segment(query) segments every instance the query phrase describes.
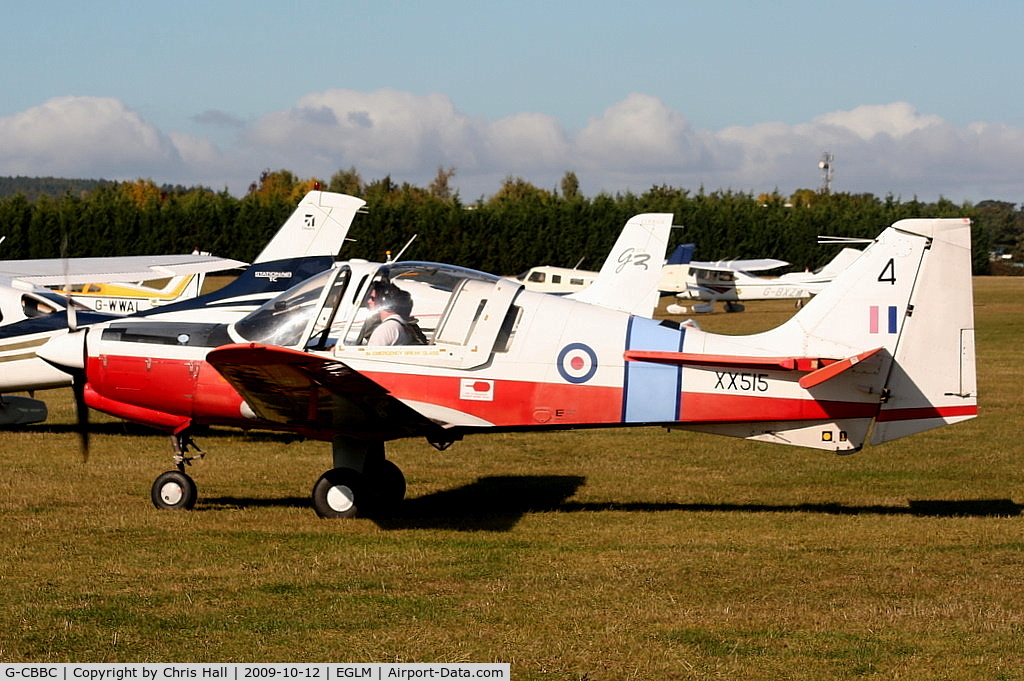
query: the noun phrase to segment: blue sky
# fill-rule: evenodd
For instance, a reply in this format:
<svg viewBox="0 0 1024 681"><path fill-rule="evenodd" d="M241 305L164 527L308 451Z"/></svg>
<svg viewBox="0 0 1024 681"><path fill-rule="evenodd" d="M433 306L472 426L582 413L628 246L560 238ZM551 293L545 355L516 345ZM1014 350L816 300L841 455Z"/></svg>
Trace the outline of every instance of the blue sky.
<svg viewBox="0 0 1024 681"><path fill-rule="evenodd" d="M835 154L835 189L931 199L1024 201L1024 93L1018 44L1024 4L1008 2L774 2L390 2L127 2L7 2L0 30L0 175L64 175L208 185L241 193L263 168L286 168L305 178L354 166L367 180L385 176L426 185L441 166L456 168L455 181L466 200L491 193L510 175L553 189L566 170L577 172L585 193L643 191L654 184L761 192L819 186L817 159L826 148Z"/></svg>

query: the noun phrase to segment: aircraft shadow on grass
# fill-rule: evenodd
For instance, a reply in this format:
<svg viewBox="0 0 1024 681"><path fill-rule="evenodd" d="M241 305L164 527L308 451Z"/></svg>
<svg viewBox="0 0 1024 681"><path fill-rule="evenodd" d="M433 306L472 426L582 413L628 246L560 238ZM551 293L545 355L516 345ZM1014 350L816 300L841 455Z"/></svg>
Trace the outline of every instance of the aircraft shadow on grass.
<svg viewBox="0 0 1024 681"><path fill-rule="evenodd" d="M694 512L773 513L811 513L825 515L873 515L947 518L962 517L1011 517L1021 515L1024 506L1007 499L947 500L909 500L907 505L848 505L837 503L777 504L729 504L654 502L575 502L570 500L587 480L579 476L527 476L488 476L464 486L408 499L390 515L373 519L382 529L448 529L462 531L510 531L526 514L547 512L566 513L621 511L635 513L652 513L676 511ZM230 507L273 506L306 508L311 504L307 497L267 499L245 499L230 497L200 499L196 510Z"/></svg>
<svg viewBox="0 0 1024 681"><path fill-rule="evenodd" d="M1024 506L1008 499L935 500L908 500L907 505L848 505L839 503L757 504L646 502L579 502L569 501L586 482L585 477L575 476L488 476L461 487L407 499L388 516L373 519L383 529L450 529L466 531L510 531L525 514L544 512L571 513L617 511L640 513L670 512L811 513L825 515L875 515L949 518L958 517L1016 517L1022 514ZM309 508L311 504L309 497L248 498L234 497L199 498L196 511L228 508L281 507ZM90 430L95 434L156 437L151 429L126 422L94 423ZM75 425L46 424L12 428L31 432L76 433ZM246 432L246 438L287 443L298 439L291 433Z"/></svg>

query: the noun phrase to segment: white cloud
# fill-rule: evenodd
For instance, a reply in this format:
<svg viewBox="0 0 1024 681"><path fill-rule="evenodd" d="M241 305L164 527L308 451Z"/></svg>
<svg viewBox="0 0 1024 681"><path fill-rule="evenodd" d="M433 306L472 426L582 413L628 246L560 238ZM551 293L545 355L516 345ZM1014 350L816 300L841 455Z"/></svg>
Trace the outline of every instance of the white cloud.
<svg viewBox="0 0 1024 681"><path fill-rule="evenodd" d="M52 99L39 106L0 120L0 173L36 176L108 177L112 178L144 176L153 173L160 174L180 168L181 160L177 148L168 136L142 120L138 114L116 99L108 98L66 96Z"/></svg>
<svg viewBox="0 0 1024 681"><path fill-rule="evenodd" d="M276 164L300 172L292 163L297 159L308 158L307 164L318 168L317 172L329 174L338 169L354 166L363 174L378 177L388 174L418 174L427 169L433 172L439 164L458 165L465 161L472 164L479 149L476 140L478 125L456 109L448 98L441 95L420 96L393 90L380 90L368 93L337 89L306 95L291 109L267 114L257 121L243 137L241 144L248 152L268 154Z"/></svg>
<svg viewBox="0 0 1024 681"><path fill-rule="evenodd" d="M588 169L612 168L618 171L631 170L646 172L655 169L686 172L711 168L713 154L713 139L698 134L681 114L670 109L657 98L640 94L631 94L627 99L608 108L601 117L590 119L589 124L576 136L576 151L581 162Z"/></svg>
<svg viewBox="0 0 1024 681"><path fill-rule="evenodd" d="M502 168L514 168L516 171L505 174L528 174L531 168L544 172L553 167L563 167L570 155L570 142L565 131L554 117L535 113L521 113L501 119L480 128L476 138L483 141L485 146L481 164L485 168L500 172Z"/></svg>
<svg viewBox="0 0 1024 681"><path fill-rule="evenodd" d="M870 140L882 134L897 139L904 138L913 133L945 125L944 121L939 116L919 114L913 106L905 102L896 102L891 104L875 106L862 106L850 111L842 111L825 114L814 119L814 125L821 127L831 127L850 132L864 140Z"/></svg>
<svg viewBox="0 0 1024 681"><path fill-rule="evenodd" d="M467 200L494 193L505 176L519 176L541 187L554 188L566 170L576 172L586 193L636 191L664 184L690 189L787 192L821 183L817 162L822 150L835 153L833 190L936 199L940 194L955 201L991 198L1024 202L1024 130L996 122L976 122L962 128L901 102L828 112L797 126L776 122L698 131L685 116L651 95L633 94L590 119L583 129L571 132L546 113L526 112L491 121L470 117L442 94L419 95L388 89L366 92L336 89L305 95L289 109L271 112L248 124L226 112L203 112L192 119L240 130L236 140L222 148L204 137L157 129L119 99L64 96L0 120L0 175L48 175L116 179L151 178L158 183L203 184L241 194L263 169L287 169L302 177L329 177L337 170L355 167L367 181L389 175L396 181L427 186L440 166L456 167L455 183Z"/></svg>

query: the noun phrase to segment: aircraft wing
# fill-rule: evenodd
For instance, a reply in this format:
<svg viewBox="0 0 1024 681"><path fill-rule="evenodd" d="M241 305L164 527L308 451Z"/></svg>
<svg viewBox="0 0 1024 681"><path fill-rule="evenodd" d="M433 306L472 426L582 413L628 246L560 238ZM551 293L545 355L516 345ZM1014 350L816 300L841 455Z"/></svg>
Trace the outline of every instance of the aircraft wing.
<svg viewBox="0 0 1024 681"><path fill-rule="evenodd" d="M716 261L689 261L690 268L712 271L735 272L750 272L770 270L788 266L789 262L776 259L766 258L759 259L736 260Z"/></svg>
<svg viewBox="0 0 1024 681"><path fill-rule="evenodd" d="M143 281L181 275L219 271L245 266L245 262L206 255L164 255L160 256L127 256L87 258L12 260L0 261L0 275L38 286L58 286L66 284L77 284Z"/></svg>
<svg viewBox="0 0 1024 681"><path fill-rule="evenodd" d="M222 346L208 353L207 360L236 390L259 418L273 423L285 424L306 433L391 439L400 437L441 433L441 427L394 397L383 386L338 360L285 348L251 343Z"/></svg>

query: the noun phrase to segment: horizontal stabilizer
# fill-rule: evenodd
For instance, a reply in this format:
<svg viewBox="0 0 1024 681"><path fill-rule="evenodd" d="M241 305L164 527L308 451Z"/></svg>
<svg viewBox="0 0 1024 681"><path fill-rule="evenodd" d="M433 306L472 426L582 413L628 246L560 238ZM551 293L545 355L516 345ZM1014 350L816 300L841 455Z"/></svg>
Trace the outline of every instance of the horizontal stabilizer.
<svg viewBox="0 0 1024 681"><path fill-rule="evenodd" d="M699 353L629 350L624 353L624 360L686 366L726 366L736 368L763 369L789 371L805 371L814 372L844 360L821 358L795 357L772 357L721 355L712 355Z"/></svg>
<svg viewBox="0 0 1024 681"><path fill-rule="evenodd" d="M799 380L799 384L803 389L808 389L824 382L838 375L862 361L867 359L882 350L884 348L879 347L847 358L839 361L831 363L804 376Z"/></svg>

